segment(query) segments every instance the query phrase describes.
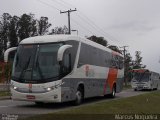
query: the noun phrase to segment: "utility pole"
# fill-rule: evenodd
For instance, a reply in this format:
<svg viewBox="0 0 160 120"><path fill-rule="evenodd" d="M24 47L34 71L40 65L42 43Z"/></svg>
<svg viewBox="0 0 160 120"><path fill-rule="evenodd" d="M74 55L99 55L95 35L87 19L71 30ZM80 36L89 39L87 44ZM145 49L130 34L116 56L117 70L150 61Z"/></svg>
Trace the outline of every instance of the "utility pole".
<svg viewBox="0 0 160 120"><path fill-rule="evenodd" d="M125 85L127 85L126 74L127 76L126 72L127 74L126 63L126 51L127 53L126 47L130 47L128 46L123 46L119 48L123 48L122 52L123 50L124 60L124 79Z"/></svg>
<svg viewBox="0 0 160 120"><path fill-rule="evenodd" d="M76 11L77 11L76 8L74 10L70 10L72 9L66 11L62 11L64 12L60 11L60 14L64 13L68 13L68 30L69 28L68 34L72 34L71 33L70 20L70 13Z"/></svg>
<svg viewBox="0 0 160 120"><path fill-rule="evenodd" d="M119 48L123 48L122 52L123 50L124 59L126 59L126 50L127 52L126 47L130 47L128 46L123 46Z"/></svg>

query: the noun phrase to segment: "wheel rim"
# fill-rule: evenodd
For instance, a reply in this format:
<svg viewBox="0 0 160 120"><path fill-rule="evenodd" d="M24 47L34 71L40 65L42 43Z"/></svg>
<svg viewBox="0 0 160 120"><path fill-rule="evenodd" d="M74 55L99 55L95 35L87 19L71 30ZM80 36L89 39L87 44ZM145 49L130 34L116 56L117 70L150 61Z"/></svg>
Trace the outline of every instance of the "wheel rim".
<svg viewBox="0 0 160 120"><path fill-rule="evenodd" d="M112 95L114 98L115 94L115 88L113 88Z"/></svg>
<svg viewBox="0 0 160 120"><path fill-rule="evenodd" d="M82 99L82 93L79 91L77 91L76 96L76 101L79 105L81 103Z"/></svg>

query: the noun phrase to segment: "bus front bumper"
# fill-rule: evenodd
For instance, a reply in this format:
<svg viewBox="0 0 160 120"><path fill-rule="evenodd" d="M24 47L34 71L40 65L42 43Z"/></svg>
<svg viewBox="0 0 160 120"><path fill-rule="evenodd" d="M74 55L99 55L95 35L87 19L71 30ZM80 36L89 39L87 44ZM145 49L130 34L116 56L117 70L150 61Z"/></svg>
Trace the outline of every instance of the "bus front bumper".
<svg viewBox="0 0 160 120"><path fill-rule="evenodd" d="M57 89L57 91L55 90L43 93L25 93L19 92L15 90L12 88L11 89L11 95L12 93L11 97L13 100L26 101L39 102L50 103L54 103L61 102L61 95L58 91Z"/></svg>

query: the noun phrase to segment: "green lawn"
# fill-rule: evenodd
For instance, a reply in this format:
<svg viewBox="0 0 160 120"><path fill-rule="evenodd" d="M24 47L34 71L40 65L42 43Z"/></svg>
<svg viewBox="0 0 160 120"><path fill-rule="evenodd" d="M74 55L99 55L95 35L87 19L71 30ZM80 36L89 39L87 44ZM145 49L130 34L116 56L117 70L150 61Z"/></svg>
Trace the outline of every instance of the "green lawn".
<svg viewBox="0 0 160 120"><path fill-rule="evenodd" d="M0 97L9 96L10 96L10 92L6 91L0 91Z"/></svg>
<svg viewBox="0 0 160 120"><path fill-rule="evenodd" d="M123 90L127 89L131 89L132 88L131 85L124 85L123 88Z"/></svg>
<svg viewBox="0 0 160 120"><path fill-rule="evenodd" d="M127 98L118 99L111 101L100 102L93 104L84 105L77 107L72 108L49 114L41 115L33 117L28 118L25 120L99 120L97 119L104 120L108 119L106 118L115 119L114 116L116 114L160 114L160 91L153 91L155 92L145 93L145 94Z"/></svg>

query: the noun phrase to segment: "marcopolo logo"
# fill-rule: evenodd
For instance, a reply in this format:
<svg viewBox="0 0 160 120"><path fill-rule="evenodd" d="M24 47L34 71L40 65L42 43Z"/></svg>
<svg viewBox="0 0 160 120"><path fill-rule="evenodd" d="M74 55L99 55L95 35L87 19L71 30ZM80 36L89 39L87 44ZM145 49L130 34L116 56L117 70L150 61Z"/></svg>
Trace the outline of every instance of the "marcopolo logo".
<svg viewBox="0 0 160 120"><path fill-rule="evenodd" d="M28 84L29 92L32 92L32 84Z"/></svg>

